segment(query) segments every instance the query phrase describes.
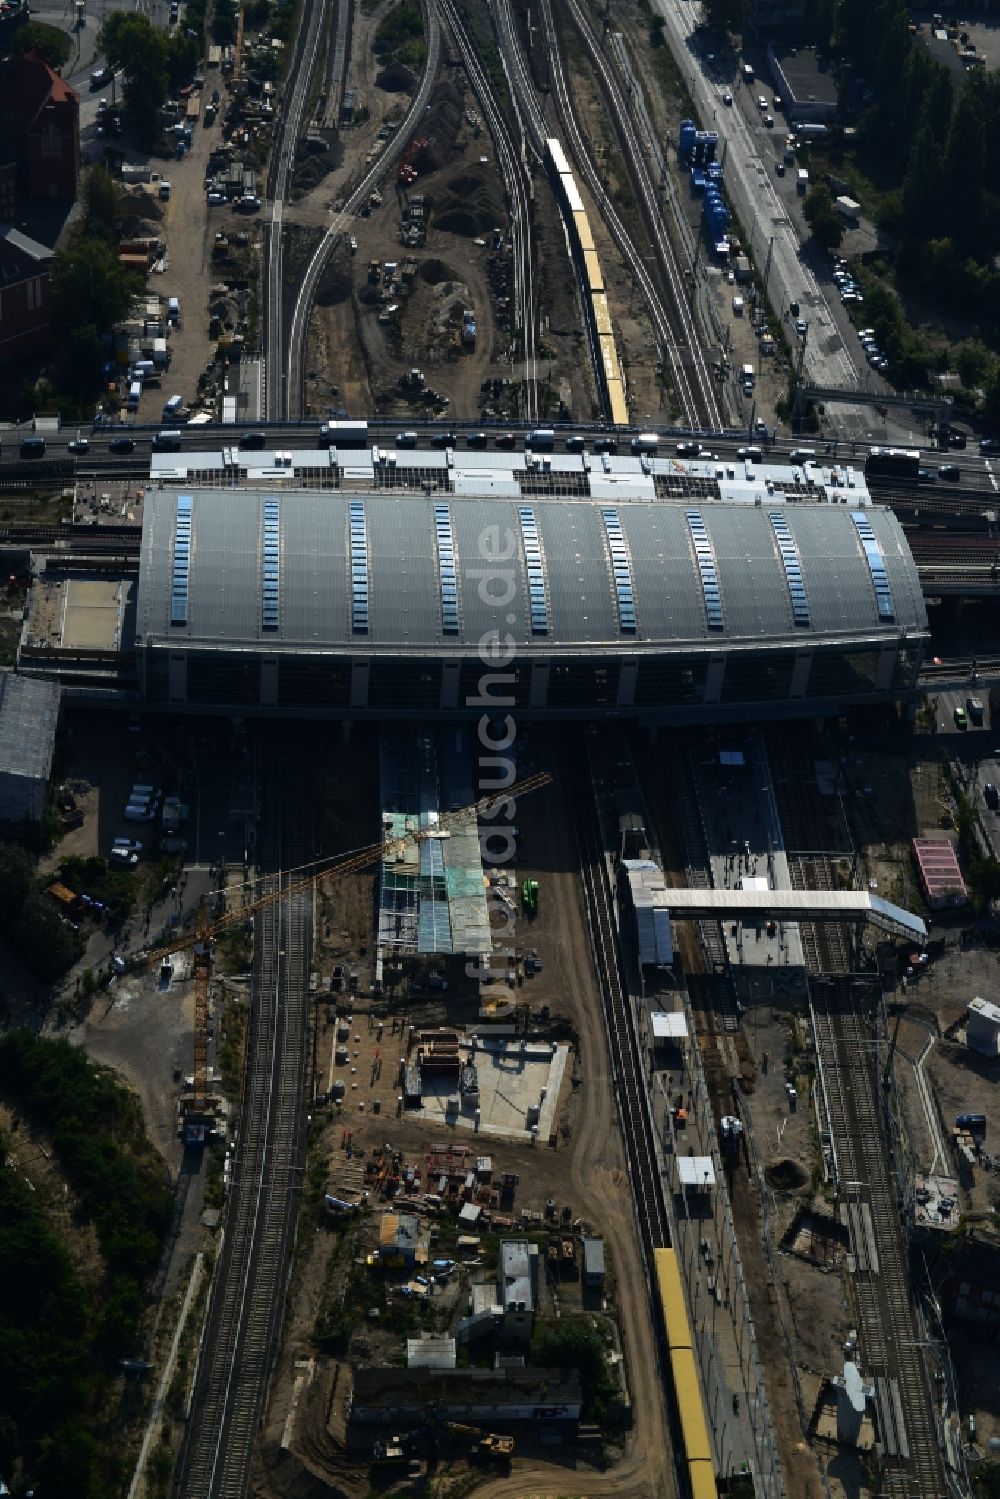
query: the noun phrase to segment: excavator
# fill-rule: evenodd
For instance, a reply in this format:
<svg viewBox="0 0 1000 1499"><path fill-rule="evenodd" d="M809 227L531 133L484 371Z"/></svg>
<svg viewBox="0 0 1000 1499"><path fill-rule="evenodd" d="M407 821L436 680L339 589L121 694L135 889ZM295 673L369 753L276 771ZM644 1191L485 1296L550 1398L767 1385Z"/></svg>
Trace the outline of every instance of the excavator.
<svg viewBox="0 0 1000 1499"><path fill-rule="evenodd" d="M448 837L451 825L467 818L493 815L501 803L518 799L549 784L553 778L549 772L539 772L505 790L488 795L467 806L442 813L433 826L411 830L400 836L388 836L366 847L266 877L275 886L210 922L208 902L214 897L208 895L201 901L193 930L151 950L140 950L124 961L126 971L137 971L165 961L178 952L193 950L193 975L195 982L194 1060L192 1097L185 1111L185 1143L194 1147L203 1144L212 1111L208 1090L208 1002L213 942L224 933L243 924L255 914L282 901L310 891L323 879L342 877L383 861L391 862L403 858L411 844Z"/></svg>

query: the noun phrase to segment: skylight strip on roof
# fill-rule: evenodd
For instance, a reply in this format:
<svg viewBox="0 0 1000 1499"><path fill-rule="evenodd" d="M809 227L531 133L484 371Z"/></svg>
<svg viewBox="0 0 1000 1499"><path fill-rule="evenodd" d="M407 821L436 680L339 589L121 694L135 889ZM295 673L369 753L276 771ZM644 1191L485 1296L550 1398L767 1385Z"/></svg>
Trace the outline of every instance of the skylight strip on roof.
<svg viewBox="0 0 1000 1499"><path fill-rule="evenodd" d="M447 634L459 634L460 622L458 604L456 554L450 510L448 504L435 504L434 509L435 534L437 547L443 632Z"/></svg>
<svg viewBox="0 0 1000 1499"><path fill-rule="evenodd" d="M544 563L536 517L530 506L518 506L518 514L528 580L531 629L533 634L547 634L549 630L549 608Z"/></svg>
<svg viewBox="0 0 1000 1499"><path fill-rule="evenodd" d="M262 623L262 628L266 630L278 630L280 619L279 582L280 568L280 511L278 498L269 497L263 501Z"/></svg>
<svg viewBox="0 0 1000 1499"><path fill-rule="evenodd" d="M804 585L800 554L783 512L769 512L769 517L778 547L786 577L795 625L802 628L808 628L812 622Z"/></svg>
<svg viewBox="0 0 1000 1499"><path fill-rule="evenodd" d="M868 516L863 511L854 511L851 515L866 558L875 594L878 615L881 622L894 623L895 613L883 552L876 539Z"/></svg>
<svg viewBox="0 0 1000 1499"><path fill-rule="evenodd" d="M171 625L185 625L188 621L192 497L180 495L176 501L173 552L171 607Z"/></svg>
<svg viewBox="0 0 1000 1499"><path fill-rule="evenodd" d="M612 564L612 574L616 595L620 630L624 633L633 634L637 628L634 604L634 589L631 564L619 514L614 508L602 508L602 516Z"/></svg>
<svg viewBox="0 0 1000 1499"><path fill-rule="evenodd" d="M708 627L712 630L724 629L724 617L718 580L715 554L701 512L689 509L685 514L694 548L701 581Z"/></svg>
<svg viewBox="0 0 1000 1499"><path fill-rule="evenodd" d="M364 504L361 500L350 500L349 505L349 527L352 592L352 629L354 633L367 634L369 621L369 565L367 529Z"/></svg>

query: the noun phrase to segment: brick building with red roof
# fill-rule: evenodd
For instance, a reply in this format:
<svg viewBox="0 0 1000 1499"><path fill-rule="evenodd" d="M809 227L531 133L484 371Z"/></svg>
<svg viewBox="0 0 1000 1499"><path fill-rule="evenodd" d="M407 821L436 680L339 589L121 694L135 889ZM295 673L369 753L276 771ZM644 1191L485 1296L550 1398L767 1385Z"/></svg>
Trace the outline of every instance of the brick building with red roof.
<svg viewBox="0 0 1000 1499"><path fill-rule="evenodd" d="M80 160L79 95L36 52L0 61L0 136L6 155L17 163L20 193L28 199L72 200L76 197Z"/></svg>

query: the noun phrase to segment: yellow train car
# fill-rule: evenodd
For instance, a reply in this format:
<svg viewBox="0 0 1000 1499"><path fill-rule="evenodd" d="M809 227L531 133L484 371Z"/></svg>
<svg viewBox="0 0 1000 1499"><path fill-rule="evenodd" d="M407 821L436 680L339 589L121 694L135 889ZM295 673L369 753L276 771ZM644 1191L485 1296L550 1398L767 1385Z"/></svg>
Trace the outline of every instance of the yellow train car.
<svg viewBox="0 0 1000 1499"><path fill-rule="evenodd" d="M630 422L629 414L622 381L619 379L609 383L608 397L610 421L617 426L628 426Z"/></svg>
<svg viewBox="0 0 1000 1499"><path fill-rule="evenodd" d="M588 217L581 205L580 209L572 214L574 228L581 253L586 254L587 251L595 251L595 245Z"/></svg>
<svg viewBox="0 0 1000 1499"><path fill-rule="evenodd" d="M654 1252L657 1285L669 1348L693 1348L693 1342L686 1301L677 1253L672 1249L662 1247Z"/></svg>
<svg viewBox="0 0 1000 1499"><path fill-rule="evenodd" d="M718 1499L718 1491L715 1474L714 1465L711 1461L695 1460L687 1464L691 1495L691 1499Z"/></svg>
<svg viewBox="0 0 1000 1499"><path fill-rule="evenodd" d="M705 1415L698 1369L693 1349L678 1348L670 1350L670 1359L674 1382L675 1395L680 1416L686 1458L689 1463L700 1461L712 1462L712 1452Z"/></svg>
<svg viewBox="0 0 1000 1499"><path fill-rule="evenodd" d="M605 380L608 381L620 379L621 375L614 338L609 333L599 337L598 342Z"/></svg>
<svg viewBox="0 0 1000 1499"><path fill-rule="evenodd" d="M596 250L585 250L583 255L585 275L588 287L591 294L604 291L604 283L603 274Z"/></svg>
<svg viewBox="0 0 1000 1499"><path fill-rule="evenodd" d="M602 291L594 293L591 299L595 326L598 337L603 335L610 336L612 332L610 313L606 294Z"/></svg>

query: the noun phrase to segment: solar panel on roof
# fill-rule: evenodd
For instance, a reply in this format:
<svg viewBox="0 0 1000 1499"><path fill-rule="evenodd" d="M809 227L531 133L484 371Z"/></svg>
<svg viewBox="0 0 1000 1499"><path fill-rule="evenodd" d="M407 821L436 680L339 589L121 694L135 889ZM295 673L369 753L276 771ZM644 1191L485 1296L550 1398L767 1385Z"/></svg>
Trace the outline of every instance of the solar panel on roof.
<svg viewBox="0 0 1000 1499"><path fill-rule="evenodd" d="M369 567L367 531L364 504L361 500L350 500L349 505L349 522L352 592L352 630L356 633L368 633L369 584Z"/></svg>
<svg viewBox="0 0 1000 1499"><path fill-rule="evenodd" d="M634 606L634 589L631 565L618 511L612 508L602 508L602 516L612 563L612 573L617 599L619 627L623 633L636 633L636 618Z"/></svg>
<svg viewBox="0 0 1000 1499"><path fill-rule="evenodd" d="M549 611L544 566L536 518L531 506L519 506L518 511L528 582L530 623L533 634L547 634L549 630Z"/></svg>
<svg viewBox="0 0 1000 1499"><path fill-rule="evenodd" d="M865 555L875 593L877 610L880 621L893 624L895 618L894 606L883 554L880 546L876 539L868 516L863 511L854 511L851 515Z"/></svg>
<svg viewBox="0 0 1000 1499"><path fill-rule="evenodd" d="M262 628L266 630L278 629L279 624L279 501L275 498L266 498L263 503Z"/></svg>
<svg viewBox="0 0 1000 1499"><path fill-rule="evenodd" d="M434 517L438 560L443 633L456 635L459 631L459 616L456 559L453 530L449 506L445 504L435 504Z"/></svg>
<svg viewBox="0 0 1000 1499"><path fill-rule="evenodd" d="M176 502L173 557L171 604L171 625L185 625L188 619L189 574L192 513L192 500L190 496L178 496Z"/></svg>
<svg viewBox="0 0 1000 1499"><path fill-rule="evenodd" d="M799 552L783 511L769 512L769 517L778 547L785 573L792 608L794 625L808 629L811 622L810 612L804 586Z"/></svg>
<svg viewBox="0 0 1000 1499"><path fill-rule="evenodd" d="M714 549L709 539L703 517L699 511L689 509L685 514L693 544L701 581L707 621L709 629L724 629L724 619Z"/></svg>

